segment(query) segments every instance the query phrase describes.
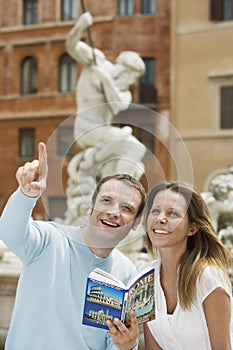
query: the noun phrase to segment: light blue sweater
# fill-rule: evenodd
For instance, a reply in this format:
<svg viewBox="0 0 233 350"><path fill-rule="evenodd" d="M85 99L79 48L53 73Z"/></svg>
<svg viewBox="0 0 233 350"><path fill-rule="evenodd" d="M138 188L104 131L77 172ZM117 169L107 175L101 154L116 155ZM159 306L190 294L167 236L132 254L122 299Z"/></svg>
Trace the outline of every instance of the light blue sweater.
<svg viewBox="0 0 233 350"><path fill-rule="evenodd" d="M33 221L30 216L37 199L27 197L18 189L10 198L2 214L0 221L0 237L5 243L23 262L23 268L17 289L16 300L6 344L6 350L102 350L106 349L110 350L117 349L113 344L106 345L107 330L82 325L84 296L87 276L94 268L98 267L112 274L126 283L135 270L133 263L115 248L107 258L98 258L94 256L86 244L79 228L63 226L53 222Z"/></svg>

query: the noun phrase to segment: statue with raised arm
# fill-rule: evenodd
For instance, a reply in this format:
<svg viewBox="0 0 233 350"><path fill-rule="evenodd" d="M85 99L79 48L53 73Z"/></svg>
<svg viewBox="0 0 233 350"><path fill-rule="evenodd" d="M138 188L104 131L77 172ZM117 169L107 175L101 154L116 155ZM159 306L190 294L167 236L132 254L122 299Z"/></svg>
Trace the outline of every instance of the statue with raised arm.
<svg viewBox="0 0 233 350"><path fill-rule="evenodd" d="M92 15L86 11L79 19L68 35L66 46L67 51L71 57L83 65L83 69L77 84L76 94L77 106L78 111L74 129L74 137L82 148L94 146L100 142L114 138L124 137L128 137L131 132L129 127L124 128L110 127L112 119L116 114L123 110L127 109L132 101L132 96L129 87L135 84L138 78L143 74L145 69L143 61L136 52L128 51L122 52L116 59L115 65L107 60L103 52L86 44L86 43L80 40L83 31L93 23ZM94 107L102 105L96 112ZM81 110L81 115L78 114Z"/></svg>
<svg viewBox="0 0 233 350"><path fill-rule="evenodd" d="M228 168L228 172L224 173L217 174L211 181L209 187L209 191L202 193L204 199L209 209L213 224L216 230L217 230L218 236L222 242L228 250L231 256L233 252L233 170L231 166ZM229 272L231 280L233 284L233 266L232 261L229 268Z"/></svg>
<svg viewBox="0 0 233 350"><path fill-rule="evenodd" d="M231 214L233 211L233 173L229 172L228 173L218 174L211 180L209 188L209 192L202 193L204 199L209 209L212 221L217 231L225 224L221 223L220 225L221 217L222 215L230 217L232 216ZM233 226L233 221L232 224Z"/></svg>
<svg viewBox="0 0 233 350"><path fill-rule="evenodd" d="M77 83L76 93L77 109L74 125L74 139L84 150L73 157L68 167L69 178L67 192L68 210L66 214L68 222L74 220L73 214L78 216L85 213L92 190L95 186L96 180L105 176L120 173L127 173L138 179L144 174L144 166L141 161L147 149L132 134L132 127L126 126L121 128L111 125L113 117L122 111L128 109L132 101L132 95L129 88L134 85L145 70L144 62L136 52L130 51L124 51L119 54L114 64L107 60L104 53L98 49L94 48L81 40L83 31L92 25L93 19L89 12L84 12L69 33L66 42L66 50L73 59L82 64L83 68ZM69 213L70 207L73 213Z"/></svg>

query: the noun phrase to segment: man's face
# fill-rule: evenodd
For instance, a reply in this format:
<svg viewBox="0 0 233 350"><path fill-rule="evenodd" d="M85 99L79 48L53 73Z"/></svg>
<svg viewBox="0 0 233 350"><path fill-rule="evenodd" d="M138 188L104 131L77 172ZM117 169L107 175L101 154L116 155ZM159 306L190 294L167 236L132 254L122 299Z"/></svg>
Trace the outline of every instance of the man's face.
<svg viewBox="0 0 233 350"><path fill-rule="evenodd" d="M141 194L136 188L132 187L123 181L122 180L112 179L102 184L99 192L97 195L95 203L91 206L90 221L89 220L93 233L93 242L97 240L107 247L114 246L120 242L127 235L131 229L135 229L136 227L135 219L141 203Z"/></svg>

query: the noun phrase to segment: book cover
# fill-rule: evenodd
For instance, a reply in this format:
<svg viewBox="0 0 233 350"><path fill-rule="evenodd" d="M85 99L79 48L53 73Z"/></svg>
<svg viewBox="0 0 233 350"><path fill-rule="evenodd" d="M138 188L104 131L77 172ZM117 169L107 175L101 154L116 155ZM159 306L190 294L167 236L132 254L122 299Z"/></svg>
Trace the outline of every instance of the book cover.
<svg viewBox="0 0 233 350"><path fill-rule="evenodd" d="M126 287L123 283L101 269L96 269L92 271L87 280L83 319L83 324L100 328L109 329L106 323L107 319L113 320L114 317L118 317L123 322L127 324L128 320L127 310L132 309L135 313L139 324L146 322L155 318L154 291L154 268L150 268L142 271L130 280Z"/></svg>
<svg viewBox="0 0 233 350"><path fill-rule="evenodd" d="M147 271L133 282L131 281L129 290L128 291L126 306L126 310L132 309L135 313L139 324L155 319L155 306L154 283L154 268ZM126 322L128 318L126 313Z"/></svg>

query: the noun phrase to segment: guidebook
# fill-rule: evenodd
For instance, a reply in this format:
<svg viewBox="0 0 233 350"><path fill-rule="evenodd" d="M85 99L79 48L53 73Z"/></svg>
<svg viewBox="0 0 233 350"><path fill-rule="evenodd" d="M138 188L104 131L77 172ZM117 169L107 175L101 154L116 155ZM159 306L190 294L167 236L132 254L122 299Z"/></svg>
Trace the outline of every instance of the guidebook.
<svg viewBox="0 0 233 350"><path fill-rule="evenodd" d="M155 319L155 308L154 285L154 268L150 266L142 270L129 281L127 285L125 285L119 280L115 278L111 275L100 269L94 269L90 274L87 279L83 318L82 324L106 329L108 329L106 322L108 319L112 320L116 317L126 324L129 318L127 313L131 308L135 313L139 324Z"/></svg>

